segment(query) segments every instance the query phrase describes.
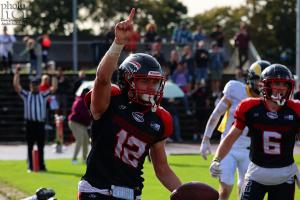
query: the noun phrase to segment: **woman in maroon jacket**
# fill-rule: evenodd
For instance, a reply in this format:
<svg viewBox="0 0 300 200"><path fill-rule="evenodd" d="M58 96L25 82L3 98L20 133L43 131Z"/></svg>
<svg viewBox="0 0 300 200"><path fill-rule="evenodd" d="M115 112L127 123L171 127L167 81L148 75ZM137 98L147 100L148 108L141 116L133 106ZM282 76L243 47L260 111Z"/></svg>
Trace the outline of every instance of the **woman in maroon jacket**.
<svg viewBox="0 0 300 200"><path fill-rule="evenodd" d="M84 89L81 95L76 97L73 103L70 115L68 117L68 124L75 137L76 141L76 145L74 151L72 161L73 165L78 163L77 158L77 156L82 145L83 152L82 150L82 154L83 162L87 162L86 161L88 150L89 139L88 132L88 127L90 124L91 120L89 112L84 102L84 98L85 94L90 90L88 89Z"/></svg>

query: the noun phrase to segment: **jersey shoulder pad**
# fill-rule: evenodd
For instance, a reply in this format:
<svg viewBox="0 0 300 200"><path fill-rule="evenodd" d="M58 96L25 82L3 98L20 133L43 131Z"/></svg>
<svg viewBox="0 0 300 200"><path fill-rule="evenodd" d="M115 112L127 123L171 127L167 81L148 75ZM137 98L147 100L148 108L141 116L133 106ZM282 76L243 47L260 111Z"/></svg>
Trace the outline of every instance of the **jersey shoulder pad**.
<svg viewBox="0 0 300 200"><path fill-rule="evenodd" d="M287 103L288 107L289 107L297 113L298 117L300 117L300 100L288 100Z"/></svg>
<svg viewBox="0 0 300 200"><path fill-rule="evenodd" d="M111 96L116 96L122 93L121 92L121 91L118 85L114 84L112 84L111 87Z"/></svg>
<svg viewBox="0 0 300 200"><path fill-rule="evenodd" d="M112 84L111 87L111 96L116 96L120 94L121 94L121 90L120 89L116 84ZM92 91L91 89L85 96L84 101L87 107L90 108L91 101L91 97Z"/></svg>
<svg viewBox="0 0 300 200"><path fill-rule="evenodd" d="M234 80L230 80L225 86L223 90L224 97L225 96L230 98L232 97L239 94L245 90L245 84L239 81Z"/></svg>
<svg viewBox="0 0 300 200"><path fill-rule="evenodd" d="M252 108L253 107L261 103L261 98L256 98L250 97L248 98L247 98L241 101L239 108L241 110L245 112Z"/></svg>
<svg viewBox="0 0 300 200"><path fill-rule="evenodd" d="M163 107L159 106L156 112L163 122L164 126L164 136L169 137L171 134L172 136L173 130L173 123L171 114L166 110Z"/></svg>
<svg viewBox="0 0 300 200"><path fill-rule="evenodd" d="M84 101L88 109L90 109L91 99L92 90L89 91L89 92L85 94Z"/></svg>

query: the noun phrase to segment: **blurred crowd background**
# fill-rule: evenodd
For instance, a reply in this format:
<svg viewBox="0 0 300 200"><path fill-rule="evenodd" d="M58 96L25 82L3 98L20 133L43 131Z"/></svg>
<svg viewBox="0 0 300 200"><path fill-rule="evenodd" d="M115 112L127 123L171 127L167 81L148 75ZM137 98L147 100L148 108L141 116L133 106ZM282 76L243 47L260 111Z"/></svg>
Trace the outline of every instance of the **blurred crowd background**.
<svg viewBox="0 0 300 200"><path fill-rule="evenodd" d="M207 120L216 103L222 95L222 88L228 80L234 79L244 82L248 67L256 60L262 59L285 64L295 73L295 0L273 1L247 1L248 5L235 8L225 7L218 7L192 17L187 17L187 8L179 1L110 1L92 1L86 0L78 3L78 68L74 72L72 52L72 3L59 0L52 2L38 0L21 2L27 5L27 22L16 27L13 33L8 31L7 26L1 26L0 47L0 89L1 93L0 102L0 141L24 141L25 133L22 101L13 90L12 83L13 75L16 70L20 70L22 86L28 89L28 83L32 81L39 82L39 91L43 92L50 88L52 77L57 77L57 89L48 101L47 106L47 118L45 124L47 142L62 143L72 143L75 139L68 122L72 113L72 105L81 94L77 91L83 83L94 79L96 66L114 39L114 28L112 24L121 19L124 14L132 7L138 7L135 31L123 51L119 63L129 54L137 52L145 52L154 56L162 66L168 80L174 83L184 92L184 96L179 98L164 98L162 103L172 115L174 119L175 135L168 141L192 141L199 142ZM116 82L119 74L115 73L112 81ZM92 24L92 27L83 26L84 23ZM299 92L294 96L299 98ZM87 23L88 18L92 23Z"/></svg>

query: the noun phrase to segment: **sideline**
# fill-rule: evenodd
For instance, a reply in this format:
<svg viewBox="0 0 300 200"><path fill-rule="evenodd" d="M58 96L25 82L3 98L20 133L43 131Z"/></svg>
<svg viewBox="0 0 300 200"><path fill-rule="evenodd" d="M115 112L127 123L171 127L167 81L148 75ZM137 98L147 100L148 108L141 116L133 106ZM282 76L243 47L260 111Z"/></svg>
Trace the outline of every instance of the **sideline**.
<svg viewBox="0 0 300 200"><path fill-rule="evenodd" d="M0 160L26 160L27 155L27 146L24 144L0 144ZM166 151L167 155L179 155L177 154L187 155L198 154L200 157L200 143L167 143L166 146ZM44 149L45 159L45 160L50 159L60 159L64 158L64 159L68 158L71 159L72 157L75 146L75 142L71 144L66 146L63 146L63 152L61 153L56 153L55 150L55 145L47 144ZM294 154L300 154L300 144L296 144L294 150ZM215 152L218 144L214 143L213 142L211 146L212 154L216 153ZM78 156L79 159L81 156L81 151Z"/></svg>

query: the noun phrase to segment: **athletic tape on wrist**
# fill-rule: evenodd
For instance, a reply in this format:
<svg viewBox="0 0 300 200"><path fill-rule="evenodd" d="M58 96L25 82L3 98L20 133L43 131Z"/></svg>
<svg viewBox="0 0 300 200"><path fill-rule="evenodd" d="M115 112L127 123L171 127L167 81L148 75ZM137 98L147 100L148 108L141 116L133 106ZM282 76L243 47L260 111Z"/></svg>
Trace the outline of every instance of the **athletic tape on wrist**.
<svg viewBox="0 0 300 200"><path fill-rule="evenodd" d="M218 157L216 157L212 160L215 162L216 162L220 163L221 159Z"/></svg>
<svg viewBox="0 0 300 200"><path fill-rule="evenodd" d="M116 56L117 58L120 54L124 46L124 45L117 44L116 42L113 42L108 51L107 50L107 54L111 56Z"/></svg>

